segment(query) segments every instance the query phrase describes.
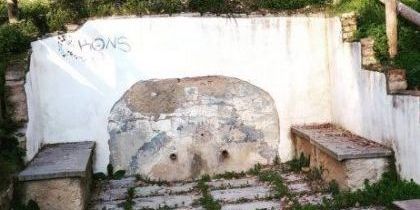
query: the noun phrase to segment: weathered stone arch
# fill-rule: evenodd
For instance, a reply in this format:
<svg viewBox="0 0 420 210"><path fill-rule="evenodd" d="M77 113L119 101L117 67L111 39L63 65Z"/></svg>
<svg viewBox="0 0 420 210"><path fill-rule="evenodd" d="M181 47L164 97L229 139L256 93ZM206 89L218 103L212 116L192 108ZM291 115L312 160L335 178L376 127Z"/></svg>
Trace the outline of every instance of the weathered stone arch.
<svg viewBox="0 0 420 210"><path fill-rule="evenodd" d="M270 164L276 156L279 139L279 120L274 101L268 93L259 88L239 79L221 76L208 76L202 77L140 81L133 85L112 108L109 119L108 128L110 136L109 145L111 153L110 159L115 168L127 170L128 175L141 174L155 179L174 180L180 180L197 177L202 174L208 174L221 173L225 171L243 171L253 167L256 163Z"/></svg>

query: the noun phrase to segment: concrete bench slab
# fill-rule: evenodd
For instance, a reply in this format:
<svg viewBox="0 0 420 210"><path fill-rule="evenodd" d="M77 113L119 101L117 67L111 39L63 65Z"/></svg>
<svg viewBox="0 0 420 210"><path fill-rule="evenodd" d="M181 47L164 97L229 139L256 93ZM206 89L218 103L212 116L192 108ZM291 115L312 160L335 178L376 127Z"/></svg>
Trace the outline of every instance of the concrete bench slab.
<svg viewBox="0 0 420 210"><path fill-rule="evenodd" d="M321 125L299 126L292 126L291 130L293 142L295 146L295 155L303 154L310 159L310 167L315 168L322 169L322 176L325 180L330 181L334 180L339 184L340 188L353 190L362 188L366 179L372 182L378 181L386 170L388 163L387 157L392 156L392 151L384 146L367 139L353 134L345 130L330 124L319 124Z"/></svg>
<svg viewBox="0 0 420 210"><path fill-rule="evenodd" d="M392 156L392 151L389 149L377 143L359 136L353 134L348 131L338 128L330 124L323 124L325 125L302 126L300 127L296 126L292 127L292 133L301 137L304 139L309 140L311 144L316 145L320 149L336 159L340 161L347 159L372 158Z"/></svg>
<svg viewBox="0 0 420 210"><path fill-rule="evenodd" d="M41 150L22 172L18 175L18 179L23 183L23 196L26 201L33 200L39 205L41 209L62 210L78 210L86 209L89 198L92 174L92 157L94 150L95 142L78 142L76 143L65 143L48 145L44 146Z"/></svg>
<svg viewBox="0 0 420 210"><path fill-rule="evenodd" d="M395 201L394 200L393 204L397 209L406 210L419 210L420 208L420 199L413 199L413 200Z"/></svg>

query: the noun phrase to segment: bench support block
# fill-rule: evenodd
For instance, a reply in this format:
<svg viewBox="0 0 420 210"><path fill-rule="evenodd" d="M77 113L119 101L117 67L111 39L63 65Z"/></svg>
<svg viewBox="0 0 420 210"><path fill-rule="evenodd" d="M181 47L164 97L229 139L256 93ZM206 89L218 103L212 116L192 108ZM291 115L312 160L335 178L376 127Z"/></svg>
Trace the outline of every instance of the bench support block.
<svg viewBox="0 0 420 210"><path fill-rule="evenodd" d="M310 167L320 169L322 172L322 178L327 182L335 180L341 189L345 189L354 190L363 188L365 180L369 180L370 184L380 180L383 173L387 170L388 164L388 158L386 157L367 158L347 159L340 161L322 150L302 137L297 135L293 135L293 139L295 147L295 153L298 157L301 154L310 159Z"/></svg>

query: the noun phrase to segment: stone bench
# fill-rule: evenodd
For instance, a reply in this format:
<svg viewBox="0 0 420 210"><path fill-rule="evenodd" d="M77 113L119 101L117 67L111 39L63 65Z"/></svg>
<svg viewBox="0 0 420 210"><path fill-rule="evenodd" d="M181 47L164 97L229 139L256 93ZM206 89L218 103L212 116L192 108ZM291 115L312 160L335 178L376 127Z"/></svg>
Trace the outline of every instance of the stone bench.
<svg viewBox="0 0 420 210"><path fill-rule="evenodd" d="M310 167L321 169L323 178L327 181L335 180L341 189L349 189L353 190L362 188L366 179L372 183L378 181L386 170L388 165L388 157L392 155L391 150L379 144L356 135L330 124L321 124L323 125L299 126L292 126L291 130L293 142L295 146L296 155L302 154L310 159Z"/></svg>
<svg viewBox="0 0 420 210"><path fill-rule="evenodd" d="M92 157L94 150L95 142L78 142L76 143L65 143L46 145L41 150L22 172L18 176L19 181L23 183L23 193L24 201L35 200L41 209L58 210L78 210L86 209L89 198L92 175Z"/></svg>

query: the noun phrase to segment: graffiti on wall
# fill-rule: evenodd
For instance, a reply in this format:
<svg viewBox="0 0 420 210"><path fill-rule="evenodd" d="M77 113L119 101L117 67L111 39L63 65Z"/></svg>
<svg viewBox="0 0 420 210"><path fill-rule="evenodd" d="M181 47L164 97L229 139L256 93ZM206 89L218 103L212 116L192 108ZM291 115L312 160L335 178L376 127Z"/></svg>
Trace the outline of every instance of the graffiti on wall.
<svg viewBox="0 0 420 210"><path fill-rule="evenodd" d="M118 36L97 36L93 38L83 38L75 37L71 35L64 35L57 36L58 51L63 58L71 58L77 60L85 61L88 59L97 59L105 56L105 53L111 53L111 51L126 53L131 52L132 48L127 37L122 35Z"/></svg>

